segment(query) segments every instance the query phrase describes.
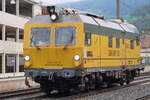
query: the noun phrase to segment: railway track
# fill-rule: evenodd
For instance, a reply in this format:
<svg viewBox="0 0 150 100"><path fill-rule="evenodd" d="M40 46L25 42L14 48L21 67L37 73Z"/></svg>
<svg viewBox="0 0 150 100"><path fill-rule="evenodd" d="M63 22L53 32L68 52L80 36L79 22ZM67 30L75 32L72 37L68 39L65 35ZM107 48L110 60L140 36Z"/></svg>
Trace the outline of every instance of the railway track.
<svg viewBox="0 0 150 100"><path fill-rule="evenodd" d="M15 99L20 100L24 99L22 100L38 100L36 99L41 100L75 100L91 96L95 96L99 94L103 95L105 93L112 91L121 89L134 86L137 85L145 83L150 82L150 73L146 73L148 74L144 74L140 77L135 79L135 81L131 82L131 84L123 86L119 86L116 84L109 88L105 88L100 90L95 90L88 92L75 93L69 94L56 94L50 97L46 96L45 93L41 92L39 88L33 89L22 90L18 91L14 91L2 93L0 93L0 100L10 100ZM138 100L146 100L141 98L137 99Z"/></svg>
<svg viewBox="0 0 150 100"><path fill-rule="evenodd" d="M59 97L53 98L55 97L51 98L47 97L43 98L43 97L40 99L38 100L75 100L85 98L87 98L91 96L95 96L99 94L103 95L103 94L113 91L121 89L130 87L138 85L145 83L146 83L150 82L150 73L145 73L147 74L143 74L141 77L134 79L136 80L130 83L132 84L121 86L117 86L116 84L113 86L112 87L99 90L96 90L85 93L81 93L69 95L70 96L61 97L57 98ZM144 99L143 98L145 97L141 98L137 99L140 100L146 100ZM85 100L91 100L89 99L82 99ZM145 98L147 98L150 96L146 96Z"/></svg>
<svg viewBox="0 0 150 100"><path fill-rule="evenodd" d="M141 98L135 99L138 100L150 100L150 95L146 95L148 96L145 96Z"/></svg>
<svg viewBox="0 0 150 100"><path fill-rule="evenodd" d="M87 98L91 96L95 96L99 94L103 95L103 94L113 91L125 88L130 87L141 84L145 83L150 82L150 78L146 79L142 80L144 81L140 80L137 80L137 82L134 82L128 85L122 86L117 86L116 88L116 86L104 89L95 91L92 91L88 93L84 93L70 96L58 99L61 100L76 100L84 98ZM148 96L141 98L137 99L140 100L146 100L142 98L146 98ZM43 100L49 100L47 99L40 99ZM57 100L56 98L55 100Z"/></svg>
<svg viewBox="0 0 150 100"><path fill-rule="evenodd" d="M40 88L35 88L31 89L27 89L23 90L12 91L0 93L0 100L10 100L15 99L19 100L22 99L35 98L36 96L36 99L39 95L41 98L42 95L46 95L45 94L41 92Z"/></svg>

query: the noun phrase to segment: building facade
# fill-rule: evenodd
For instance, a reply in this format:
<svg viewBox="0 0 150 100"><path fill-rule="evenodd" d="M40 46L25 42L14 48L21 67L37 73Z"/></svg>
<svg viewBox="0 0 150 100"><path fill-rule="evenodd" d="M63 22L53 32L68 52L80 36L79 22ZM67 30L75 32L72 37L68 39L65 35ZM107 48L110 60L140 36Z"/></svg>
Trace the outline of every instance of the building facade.
<svg viewBox="0 0 150 100"><path fill-rule="evenodd" d="M41 6L37 3L33 1L29 0L0 0L0 78L13 77L19 76L23 76L24 75L23 62L23 42L23 37L24 31L23 33L24 24L33 16L41 14Z"/></svg>
<svg viewBox="0 0 150 100"><path fill-rule="evenodd" d="M141 57L142 57L144 62L146 65L150 65L150 49L141 49Z"/></svg>
<svg viewBox="0 0 150 100"><path fill-rule="evenodd" d="M144 62L146 65L150 65L150 32L147 28L147 32L146 30L144 35L143 33L140 38L142 50L141 48L141 57L142 57Z"/></svg>
<svg viewBox="0 0 150 100"><path fill-rule="evenodd" d="M142 48L145 49L146 49L150 48L150 35L142 35L140 38Z"/></svg>

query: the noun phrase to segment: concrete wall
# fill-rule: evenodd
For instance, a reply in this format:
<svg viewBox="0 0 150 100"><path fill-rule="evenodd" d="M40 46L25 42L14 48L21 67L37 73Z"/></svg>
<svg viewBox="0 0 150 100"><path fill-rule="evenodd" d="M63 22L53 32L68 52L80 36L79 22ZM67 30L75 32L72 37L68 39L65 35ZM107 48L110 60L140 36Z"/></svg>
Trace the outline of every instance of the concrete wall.
<svg viewBox="0 0 150 100"><path fill-rule="evenodd" d="M0 11L0 24L2 24L10 26L19 28L23 29L24 27L24 25L29 19L24 18L17 16L7 13Z"/></svg>
<svg viewBox="0 0 150 100"><path fill-rule="evenodd" d="M42 10L41 6L40 6L37 4L36 4L32 6L32 16L41 15Z"/></svg>
<svg viewBox="0 0 150 100"><path fill-rule="evenodd" d="M21 76L24 76L24 72L19 72L19 73L5 73L5 74L0 74L0 78L9 78L9 77L21 77ZM1 79L0 79L1 80ZM3 79L2 79L3 80ZM14 80L15 81L15 80ZM1 84L1 83L0 84Z"/></svg>
<svg viewBox="0 0 150 100"><path fill-rule="evenodd" d="M15 54L13 53L17 54L15 53L21 53L22 55L23 51L23 43L16 42L8 41L4 41L0 40L0 53L5 53L3 52L8 53Z"/></svg>

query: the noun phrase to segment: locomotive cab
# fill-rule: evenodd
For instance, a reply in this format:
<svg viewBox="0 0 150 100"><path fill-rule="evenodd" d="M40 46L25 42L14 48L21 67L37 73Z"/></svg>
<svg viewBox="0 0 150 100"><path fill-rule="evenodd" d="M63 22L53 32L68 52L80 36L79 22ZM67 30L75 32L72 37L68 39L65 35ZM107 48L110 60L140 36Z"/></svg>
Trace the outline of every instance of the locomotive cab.
<svg viewBox="0 0 150 100"><path fill-rule="evenodd" d="M47 72L48 75L52 70L54 73L61 74L57 76L64 76L69 77L67 76L73 77L75 73L76 70L82 66L82 60L81 60L83 55L82 48L82 39L79 38L83 38L81 32L82 34L82 23L68 23L64 24L56 23L53 23L49 24L43 24L39 25L39 24L26 25L26 33L30 33L25 35L25 39L27 39L24 45L25 45L24 52L25 50L25 67L26 69L30 69L28 73L26 72L30 77L29 73L33 75L36 75L32 73L40 73L33 70L39 67L45 73L44 76ZM49 71L47 70L50 69ZM37 76L32 76L35 77Z"/></svg>

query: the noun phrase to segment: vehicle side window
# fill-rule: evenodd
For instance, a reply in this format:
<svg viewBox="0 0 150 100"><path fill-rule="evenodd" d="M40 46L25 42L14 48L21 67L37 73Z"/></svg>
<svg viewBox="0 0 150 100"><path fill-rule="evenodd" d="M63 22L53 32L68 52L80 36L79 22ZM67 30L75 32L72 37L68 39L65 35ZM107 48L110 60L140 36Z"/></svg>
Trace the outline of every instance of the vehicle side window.
<svg viewBox="0 0 150 100"><path fill-rule="evenodd" d="M113 42L112 37L108 37L108 47L111 48L112 48Z"/></svg>
<svg viewBox="0 0 150 100"><path fill-rule="evenodd" d="M140 41L138 37L136 40L136 45L139 46L140 45Z"/></svg>
<svg viewBox="0 0 150 100"><path fill-rule="evenodd" d="M123 37L122 39L122 44L126 43L125 42L125 39Z"/></svg>
<svg viewBox="0 0 150 100"><path fill-rule="evenodd" d="M116 48L120 48L120 38L116 38Z"/></svg>
<svg viewBox="0 0 150 100"><path fill-rule="evenodd" d="M130 49L134 49L134 40L130 40Z"/></svg>
<svg viewBox="0 0 150 100"><path fill-rule="evenodd" d="M92 42L91 39L91 33L86 32L85 35L85 46L89 46L93 43L90 42Z"/></svg>

